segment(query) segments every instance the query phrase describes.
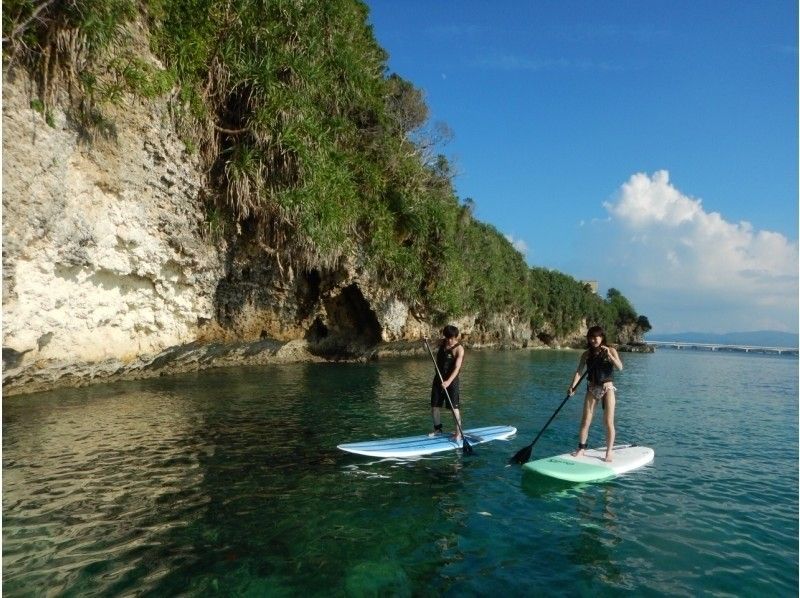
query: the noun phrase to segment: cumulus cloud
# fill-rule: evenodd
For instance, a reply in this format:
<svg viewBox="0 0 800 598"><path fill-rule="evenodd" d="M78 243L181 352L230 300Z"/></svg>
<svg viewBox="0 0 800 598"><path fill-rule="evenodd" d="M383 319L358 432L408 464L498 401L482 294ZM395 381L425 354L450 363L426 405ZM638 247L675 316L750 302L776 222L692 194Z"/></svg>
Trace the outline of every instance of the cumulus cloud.
<svg viewBox="0 0 800 598"><path fill-rule="evenodd" d="M512 245L517 251L523 255L527 255L528 249L527 243L523 239L516 238L512 235L505 234L505 237Z"/></svg>
<svg viewBox="0 0 800 598"><path fill-rule="evenodd" d="M620 189L615 200L603 204L611 216L611 243L608 256L622 277L667 313L671 304L674 309L692 306L691 312L700 315L707 309L708 317L725 317L741 321L728 323L718 322L717 329L753 329L757 326L782 324L780 329L794 329L797 319L798 271L798 245L779 233L756 229L748 222L730 223L720 213L707 211L700 200L685 194L670 183L668 171L659 171L650 176L643 173L634 174ZM703 325L702 317L694 325Z"/></svg>

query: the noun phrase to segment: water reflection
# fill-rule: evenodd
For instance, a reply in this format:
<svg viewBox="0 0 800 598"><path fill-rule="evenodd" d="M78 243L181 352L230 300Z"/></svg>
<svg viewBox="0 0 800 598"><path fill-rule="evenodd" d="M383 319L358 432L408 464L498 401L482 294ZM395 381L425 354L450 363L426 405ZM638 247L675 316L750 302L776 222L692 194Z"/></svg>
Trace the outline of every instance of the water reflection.
<svg viewBox="0 0 800 598"><path fill-rule="evenodd" d="M579 530L578 535L568 553L569 560L579 567L582 579L588 584L599 579L614 587L619 586L623 579L623 569L619 566L615 550L622 540L619 534L617 515L614 508L614 488L612 484L605 483L596 486L590 490L575 495L575 517Z"/></svg>
<svg viewBox="0 0 800 598"><path fill-rule="evenodd" d="M624 529L620 524L619 515L620 508L624 511L626 507L619 504L618 489L615 481L595 483L571 483L526 471L522 477L522 489L530 499L544 502L550 515L560 531L558 535L565 538L561 544L566 561L577 578L574 582L583 589L577 593L597 594L596 582L601 579L607 587L622 588L627 587L629 574L621 564L617 550L623 541Z"/></svg>
<svg viewBox="0 0 800 598"><path fill-rule="evenodd" d="M39 417L29 421L23 414L27 411L22 400L4 404L3 440L4 590L12 594L41 588L113 586L151 546L158 543L157 537L182 524L202 502L202 497L192 490L202 482L201 456L192 439L205 424L203 416L171 393L143 391L123 397L118 393L104 394L96 389L89 393L69 392L62 402L43 402L37 409Z"/></svg>
<svg viewBox="0 0 800 598"><path fill-rule="evenodd" d="M241 368L5 399L3 424L4 592L8 596L37 594L272 595L566 594L724 592L740 582L745 594L783 593L797 585L796 532L797 432L784 424L796 414L797 371L772 371L751 405L760 433L741 437L741 415L715 410L712 423L693 376L711 377L712 367L685 367L671 354L660 369L641 356L626 360L624 388L628 402L620 406L618 428L657 448L656 465L621 479L599 484L569 484L506 466L507 459L534 436L561 401L564 373L574 367L575 354L493 353L468 352L463 389L467 425L509 423L521 429L515 442L478 445L472 458L455 451L412 461L377 460L345 454L334 447L342 442L422 433L430 425L428 395L432 369L428 359L390 360L374 363ZM538 455L557 454L573 444L580 406L569 402L536 446ZM730 389L728 359L723 357L721 389ZM698 430L714 428L714 447ZM677 417L686 424L684 431L667 424ZM655 374L667 370L676 374L666 379ZM696 565L703 574L686 573Z"/></svg>

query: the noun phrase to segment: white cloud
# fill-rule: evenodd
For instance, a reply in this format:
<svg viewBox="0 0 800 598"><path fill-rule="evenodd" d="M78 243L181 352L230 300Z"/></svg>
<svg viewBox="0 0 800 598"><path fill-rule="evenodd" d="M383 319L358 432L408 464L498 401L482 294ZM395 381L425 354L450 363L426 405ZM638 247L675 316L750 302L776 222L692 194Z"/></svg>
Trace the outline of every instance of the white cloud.
<svg viewBox="0 0 800 598"><path fill-rule="evenodd" d="M523 255L527 255L528 249L527 243L524 240L516 238L512 235L505 234L505 237L512 245L517 251Z"/></svg>
<svg viewBox="0 0 800 598"><path fill-rule="evenodd" d="M672 320L671 314L682 314L687 326L705 326L702 330L751 330L759 324L784 322L779 329L796 330L798 302L798 245L779 233L754 229L749 222L730 223L719 213L706 211L700 200L684 194L670 183L668 171L659 171L650 176L642 173L634 174L621 188L615 200L604 204L612 218L604 260L608 276L620 278L619 286L631 285L630 295L638 310L647 315L650 302L663 317ZM679 328L684 325L676 322L674 327Z"/></svg>

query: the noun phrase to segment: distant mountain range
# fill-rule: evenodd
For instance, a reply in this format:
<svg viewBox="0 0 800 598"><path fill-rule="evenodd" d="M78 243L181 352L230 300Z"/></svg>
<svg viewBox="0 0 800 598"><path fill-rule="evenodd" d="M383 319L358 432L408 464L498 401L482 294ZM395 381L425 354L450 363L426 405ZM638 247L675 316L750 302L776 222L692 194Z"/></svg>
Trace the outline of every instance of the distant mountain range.
<svg viewBox="0 0 800 598"><path fill-rule="evenodd" d="M722 334L695 332L669 333L659 334L646 334L645 341L681 341L699 343L714 343L734 345L747 345L771 347L786 347L797 348L800 340L799 334L774 331L753 331L749 332L734 332Z"/></svg>

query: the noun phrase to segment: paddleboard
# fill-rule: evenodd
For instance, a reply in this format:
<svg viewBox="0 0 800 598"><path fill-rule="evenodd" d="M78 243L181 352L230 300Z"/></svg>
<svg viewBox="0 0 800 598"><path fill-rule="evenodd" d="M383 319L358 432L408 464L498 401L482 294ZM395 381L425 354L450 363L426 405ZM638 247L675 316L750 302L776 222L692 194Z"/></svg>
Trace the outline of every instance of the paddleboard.
<svg viewBox="0 0 800 598"><path fill-rule="evenodd" d="M613 461L609 463L604 461L606 449L605 447L586 450L584 455L580 457L574 457L569 453L529 462L523 465L524 470L532 471L550 477L573 482L586 482L602 480L634 470L653 461L655 452L651 448L633 445L614 446L613 455Z"/></svg>
<svg viewBox="0 0 800 598"><path fill-rule="evenodd" d="M344 451L360 455L380 457L413 457L462 448L462 440L456 441L451 439L450 434L446 433L430 437L425 435L343 444L338 445L338 448ZM464 430L468 442L471 446L495 440L506 440L516 433L516 428L509 426L490 426Z"/></svg>

